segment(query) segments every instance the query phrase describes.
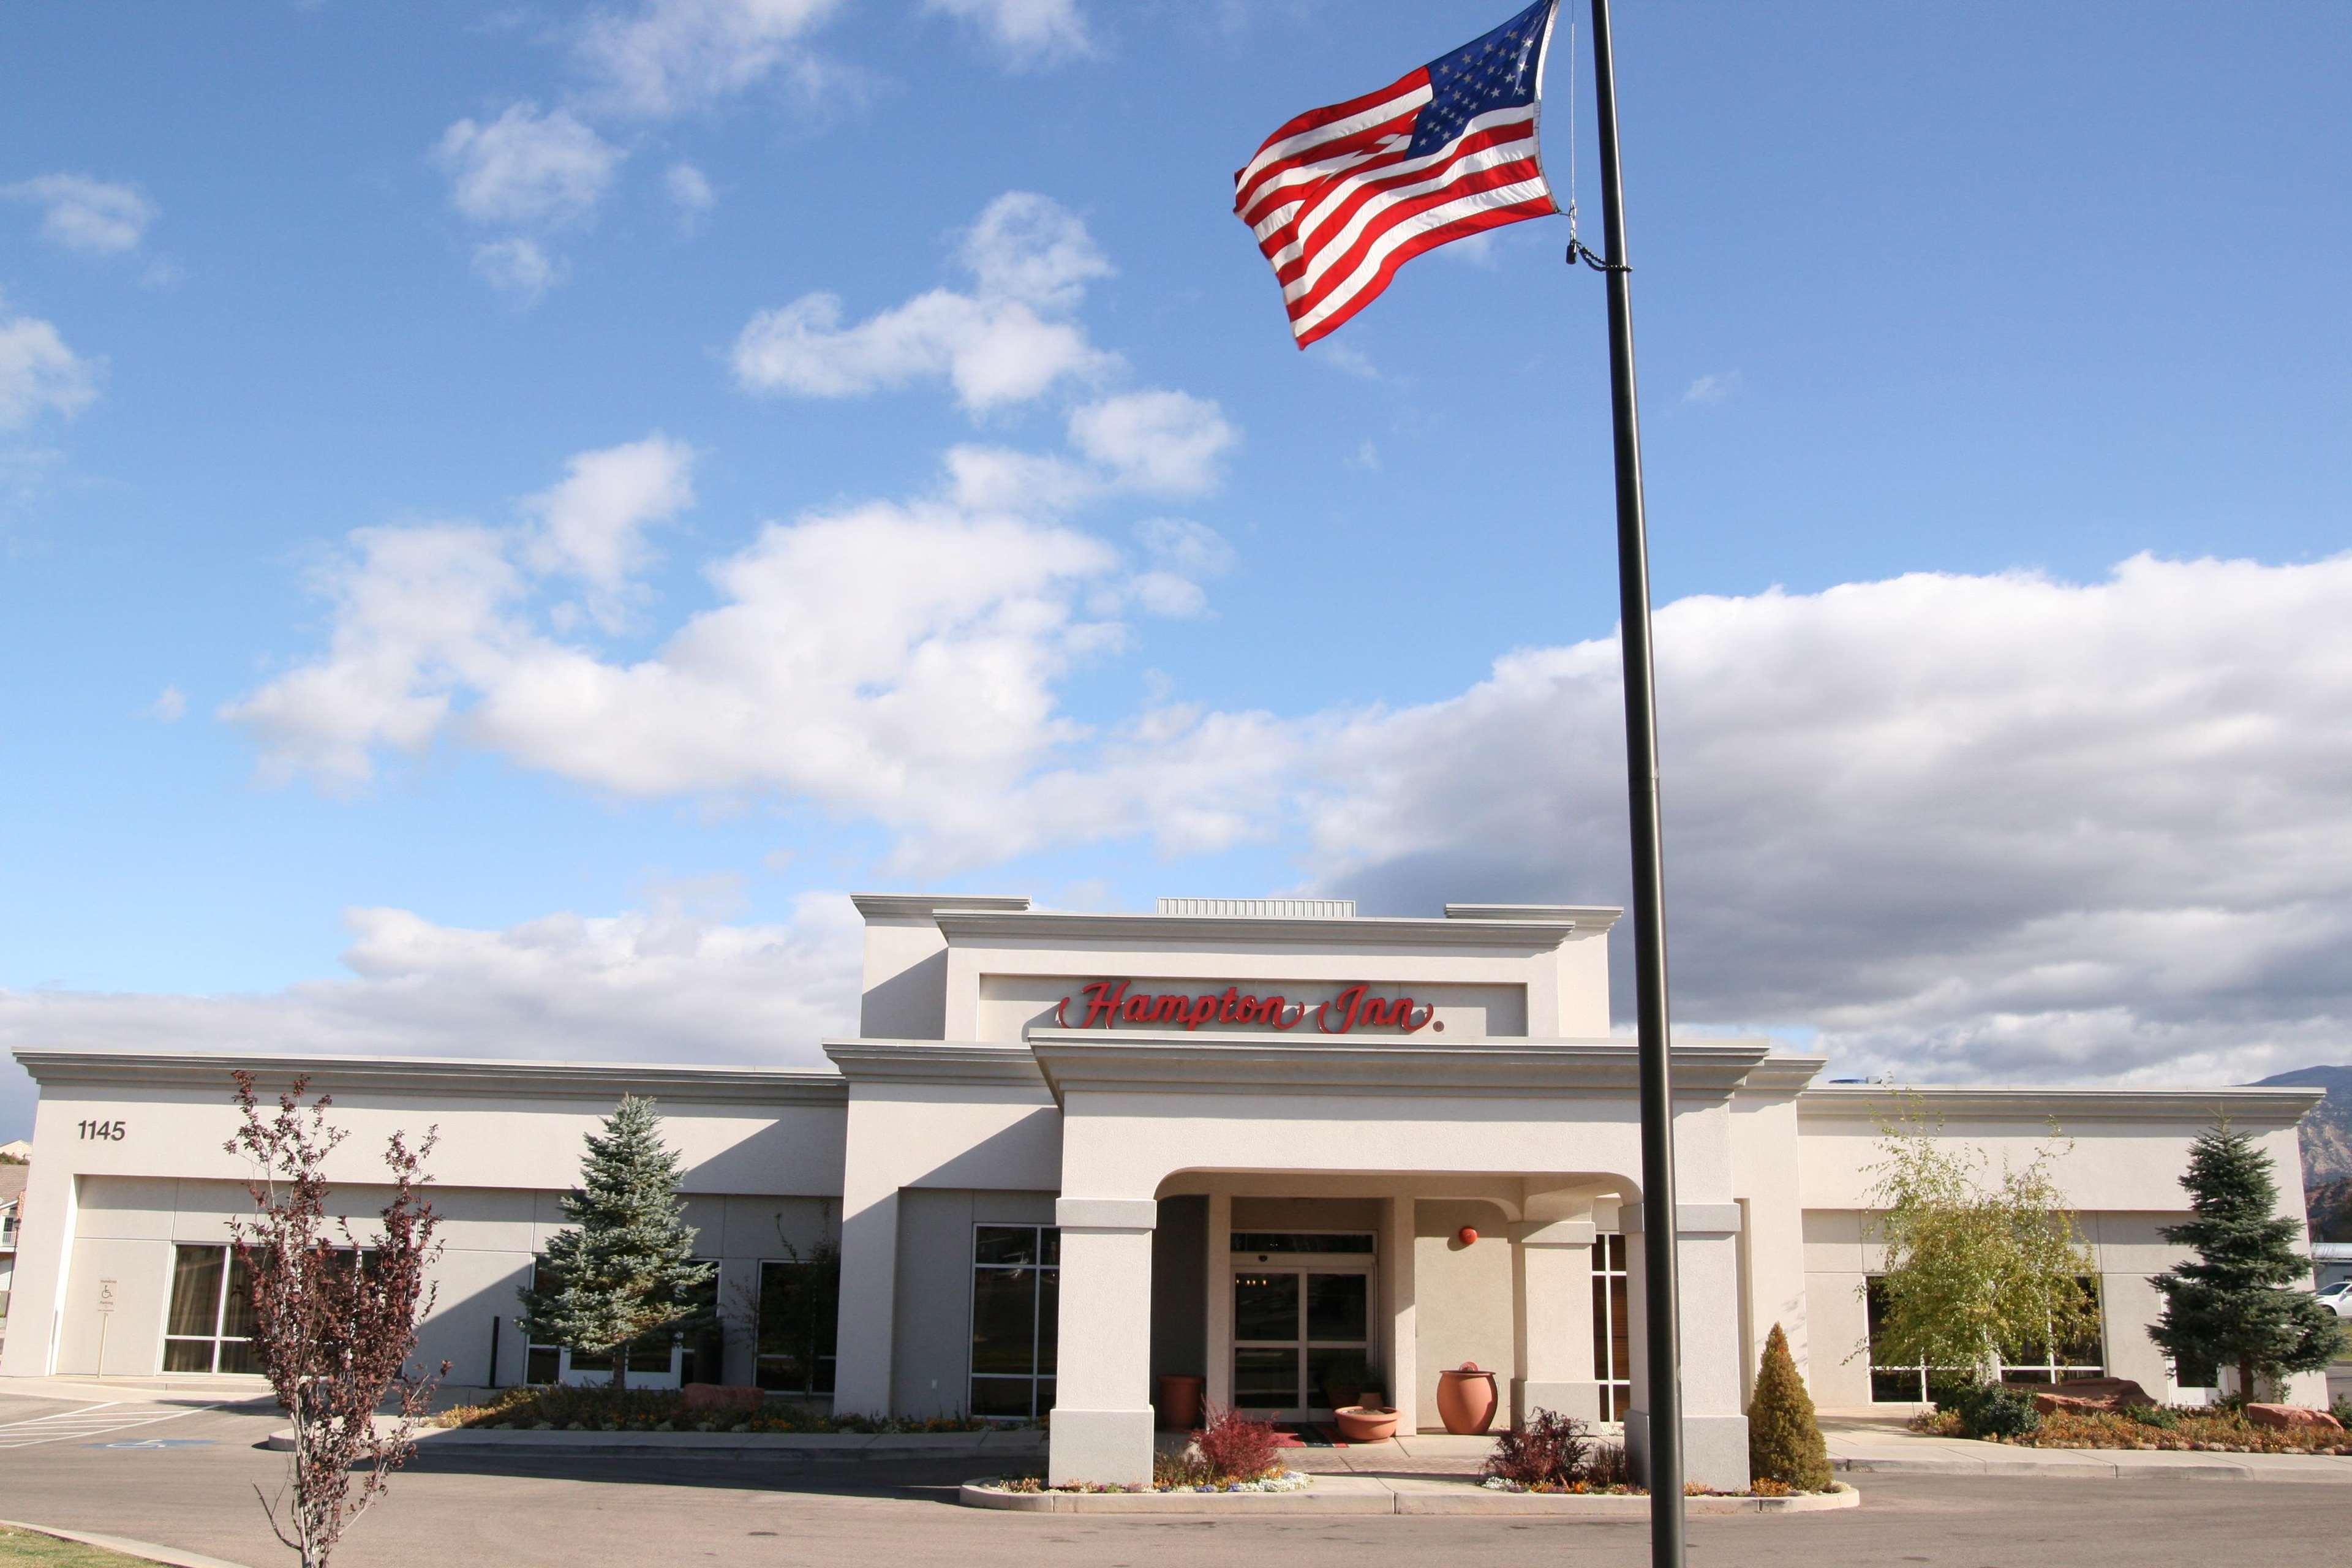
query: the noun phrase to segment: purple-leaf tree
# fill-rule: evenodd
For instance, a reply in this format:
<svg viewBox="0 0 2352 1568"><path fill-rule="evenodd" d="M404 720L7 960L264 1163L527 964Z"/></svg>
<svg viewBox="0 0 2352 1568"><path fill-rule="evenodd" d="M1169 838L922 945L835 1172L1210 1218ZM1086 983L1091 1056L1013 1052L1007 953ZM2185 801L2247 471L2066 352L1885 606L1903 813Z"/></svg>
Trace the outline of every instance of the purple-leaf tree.
<svg viewBox="0 0 2352 1568"><path fill-rule="evenodd" d="M226 1147L257 1167L248 1186L257 1212L232 1226L233 1243L251 1296L254 1350L294 1431L289 1474L276 1499L261 1498L275 1531L307 1568L324 1568L348 1526L383 1496L391 1477L414 1452L415 1429L446 1363L429 1374L410 1368L420 1319L431 1310L435 1292L426 1277L440 1257L436 1215L424 1194L424 1164L438 1139L433 1129L413 1148L401 1131L392 1134L384 1155L392 1193L373 1232L362 1240L346 1219L328 1215L327 1159L348 1134L327 1122L328 1095L305 1105L308 1079L298 1079L269 1112L257 1101L252 1073L234 1074L242 1125Z"/></svg>

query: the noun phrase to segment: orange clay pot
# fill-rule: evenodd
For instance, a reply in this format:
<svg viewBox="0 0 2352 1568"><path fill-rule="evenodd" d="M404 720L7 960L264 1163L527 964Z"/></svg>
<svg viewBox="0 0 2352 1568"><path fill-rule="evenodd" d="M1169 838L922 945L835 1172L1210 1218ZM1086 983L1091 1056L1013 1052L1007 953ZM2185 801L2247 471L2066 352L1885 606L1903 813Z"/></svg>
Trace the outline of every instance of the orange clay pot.
<svg viewBox="0 0 2352 1568"><path fill-rule="evenodd" d="M1475 1363L1466 1363L1459 1369L1446 1369L1440 1372L1437 1396L1438 1413L1447 1432L1456 1435L1482 1435L1488 1431L1500 1402L1495 1373L1479 1369Z"/></svg>
<svg viewBox="0 0 2352 1568"><path fill-rule="evenodd" d="M1400 1417L1397 1409L1382 1406L1348 1406L1334 1411L1334 1421L1341 1436L1351 1443L1370 1443L1389 1440L1394 1436Z"/></svg>

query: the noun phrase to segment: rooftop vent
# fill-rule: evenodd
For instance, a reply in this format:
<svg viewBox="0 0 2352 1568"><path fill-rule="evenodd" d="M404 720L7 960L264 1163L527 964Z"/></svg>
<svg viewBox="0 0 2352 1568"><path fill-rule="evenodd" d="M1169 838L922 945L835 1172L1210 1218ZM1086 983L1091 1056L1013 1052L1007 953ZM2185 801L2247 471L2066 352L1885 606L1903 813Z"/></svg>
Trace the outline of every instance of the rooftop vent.
<svg viewBox="0 0 2352 1568"><path fill-rule="evenodd" d="M1158 912L1161 915L1223 917L1226 918L1326 920L1356 918L1356 904L1352 900L1285 899L1264 900L1169 898L1158 899Z"/></svg>

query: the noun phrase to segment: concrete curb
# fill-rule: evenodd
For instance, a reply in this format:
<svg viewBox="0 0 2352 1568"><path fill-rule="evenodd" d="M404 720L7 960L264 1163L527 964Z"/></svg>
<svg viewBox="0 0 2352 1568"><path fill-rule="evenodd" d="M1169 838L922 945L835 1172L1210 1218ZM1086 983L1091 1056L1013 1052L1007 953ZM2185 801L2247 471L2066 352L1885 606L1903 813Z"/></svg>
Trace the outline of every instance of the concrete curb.
<svg viewBox="0 0 2352 1568"><path fill-rule="evenodd" d="M2273 1455L2242 1457L2238 1463L2220 1456L2185 1451L2157 1453L2131 1452L2127 1459L2105 1457L2113 1451L2084 1449L2035 1451L2047 1457L2021 1461L2006 1449L1984 1457L1958 1454L1835 1457L1832 1468L1841 1474L1995 1477L2003 1479L2082 1480L2151 1479L2242 1482L2267 1484L2352 1484L2352 1460L2332 1456ZM2244 1457L2265 1462L2246 1464Z"/></svg>
<svg viewBox="0 0 2352 1568"><path fill-rule="evenodd" d="M1332 1516L1491 1517L1636 1520L1648 1517L1650 1500L1643 1496L1557 1495L1490 1491L1469 1483L1324 1475L1306 1490L1283 1493L1136 1493L1004 1492L985 1482L966 1483L959 1489L958 1502L966 1507L1034 1514L1082 1514L1138 1517L1273 1511ZM1781 1498L1693 1497L1686 1500L1686 1510L1693 1516L1764 1515L1842 1510L1860 1507L1861 1492L1848 1485L1834 1493ZM1343 1488L1328 1484L1340 1479L1360 1484Z"/></svg>
<svg viewBox="0 0 2352 1568"><path fill-rule="evenodd" d="M882 1458L929 1453L986 1453L1026 1456L1045 1453L1047 1435L1041 1431L955 1433L849 1434L523 1430L455 1427L425 1429L415 1434L420 1452L467 1450L606 1455L689 1452L703 1458L770 1458L795 1454L836 1458ZM270 1451L288 1452L294 1447L291 1428L271 1432L262 1446Z"/></svg>
<svg viewBox="0 0 2352 1568"><path fill-rule="evenodd" d="M92 1546L173 1568L245 1568L239 1563L163 1546L123 1538L0 1519L0 1526Z"/></svg>

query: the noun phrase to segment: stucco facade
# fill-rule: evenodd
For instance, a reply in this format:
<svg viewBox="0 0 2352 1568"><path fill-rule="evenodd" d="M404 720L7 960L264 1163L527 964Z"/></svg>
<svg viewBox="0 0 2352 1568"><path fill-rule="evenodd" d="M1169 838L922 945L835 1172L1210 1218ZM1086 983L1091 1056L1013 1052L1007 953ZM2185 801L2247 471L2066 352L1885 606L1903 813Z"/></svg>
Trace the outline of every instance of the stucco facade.
<svg viewBox="0 0 2352 1568"><path fill-rule="evenodd" d="M655 1096L680 1160L702 1254L719 1262L723 1334L647 1376L772 1381L758 1299L775 1271L838 1241L839 1329L804 1385L846 1412L1052 1416L1055 1477L1115 1482L1148 1476L1158 1378L1202 1376L1209 1400L1311 1421L1353 1393L1384 1392L1409 1427L1434 1424L1437 1372L1472 1360L1501 1376L1511 1409L1555 1408L1644 1431L1640 1258L1668 1225L1642 1204L1633 1047L1608 1033L1607 942L1615 910L1460 905L1440 919L1376 920L1323 901L1172 900L1159 915L1049 914L1019 899L860 897L867 934L859 1036L824 1044L832 1071L20 1051L43 1090L2 1375L136 1374L235 1361L234 1300L205 1269L245 1199L226 1089L240 1067L271 1090L307 1072L353 1134L338 1153L339 1202L364 1216L388 1132L439 1128L432 1172L448 1247L422 1351L465 1384L512 1384L570 1368L514 1331L515 1299L577 1173L582 1137L624 1092ZM2294 1128L2318 1091L1904 1089L1821 1082L1823 1062L1755 1041L1702 1039L1675 1049L1685 1397L1693 1479L1745 1482L1744 1396L1763 1337L1781 1324L1823 1407L1888 1403L1902 1379L1870 1363L1865 1283L1879 1266L1869 1176L1885 1118L1909 1107L1998 1162L2027 1160L2062 1129L2055 1174L2095 1260L2105 1332L2063 1358L2189 1398L2147 1337L2189 1139L2223 1111L2276 1155L2284 1212L2302 1212Z"/></svg>

